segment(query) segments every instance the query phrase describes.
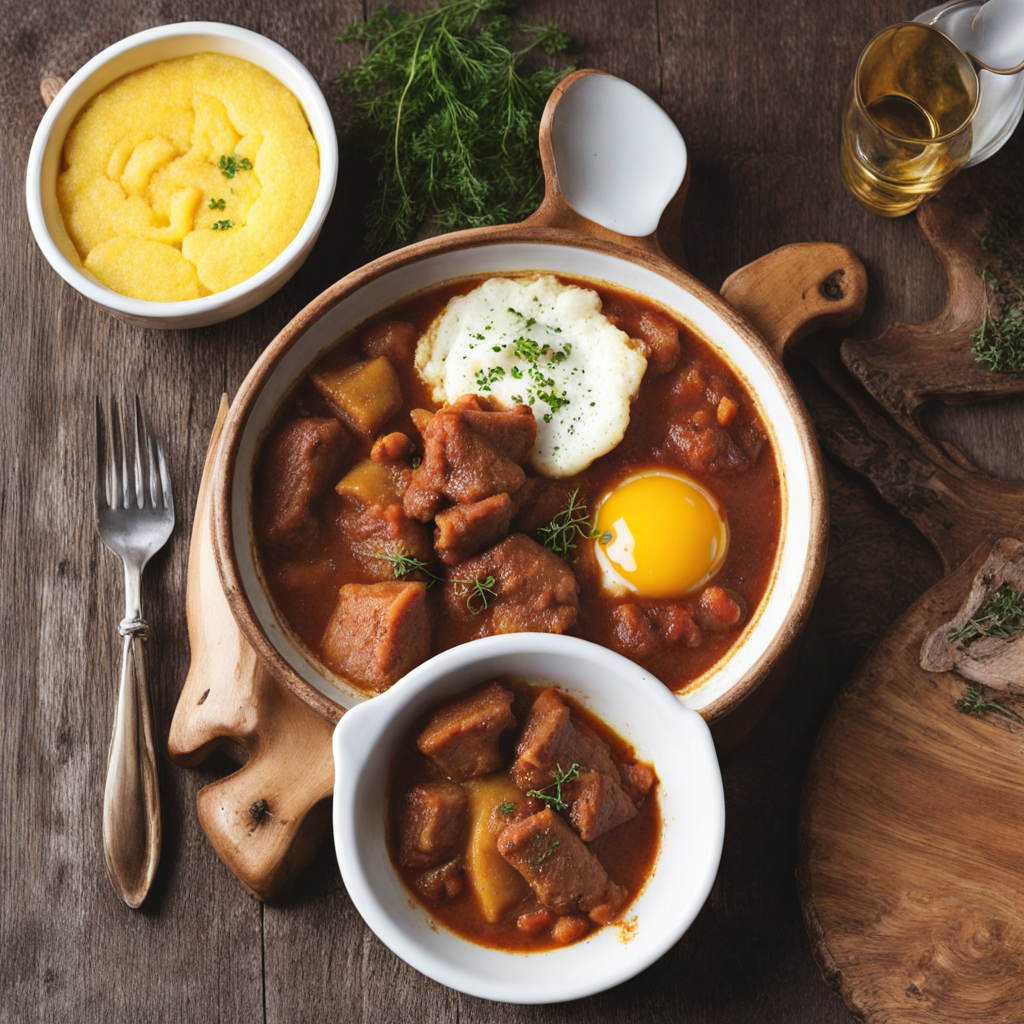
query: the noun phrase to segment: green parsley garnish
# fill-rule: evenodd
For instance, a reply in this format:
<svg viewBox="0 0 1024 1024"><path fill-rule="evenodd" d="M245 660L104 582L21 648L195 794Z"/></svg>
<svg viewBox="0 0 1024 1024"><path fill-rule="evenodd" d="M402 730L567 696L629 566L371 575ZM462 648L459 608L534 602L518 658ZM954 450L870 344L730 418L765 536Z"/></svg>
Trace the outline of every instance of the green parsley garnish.
<svg viewBox="0 0 1024 1024"><path fill-rule="evenodd" d="M507 816L512 814L515 809L515 805L509 802L503 802L500 809L502 814Z"/></svg>
<svg viewBox="0 0 1024 1024"><path fill-rule="evenodd" d="M421 465L422 459L418 456L414 456L411 461L411 465L413 469L417 469Z"/></svg>
<svg viewBox="0 0 1024 1024"><path fill-rule="evenodd" d="M489 370L481 369L476 371L475 376L477 387L482 392L491 392L491 385L501 378L505 376L505 369L500 366L493 366Z"/></svg>
<svg viewBox="0 0 1024 1024"><path fill-rule="evenodd" d="M579 488L567 493L567 503L546 527L541 527L538 531L544 546L567 561L571 551L575 550L577 537L584 539L597 539L605 547L612 539L610 532L598 533L591 523L586 502L579 498Z"/></svg>
<svg viewBox="0 0 1024 1024"><path fill-rule="evenodd" d="M248 158L239 158L234 155L222 155L219 160L218 167L225 178L233 179L239 170L251 170L253 166L251 162Z"/></svg>
<svg viewBox="0 0 1024 1024"><path fill-rule="evenodd" d="M977 689L970 687L965 692L964 696L953 703L956 709L965 714L981 716L987 713L991 712L1024 724L1024 718L1015 712L993 701L985 699Z"/></svg>
<svg viewBox="0 0 1024 1024"><path fill-rule="evenodd" d="M225 210L226 202L224 198L213 198L211 197L208 202L208 208L212 210Z"/></svg>
<svg viewBox="0 0 1024 1024"><path fill-rule="evenodd" d="M371 137L376 147L377 187L368 215L367 246L375 252L404 244L426 220L439 231L519 221L534 209L541 198L543 181L536 141L540 117L549 93L568 70L545 66L526 75L520 70L523 56L538 47L553 56L566 50L569 39L556 25L535 26L518 23L509 14L514 5L507 0L445 0L440 5L416 15L383 4L367 21L350 26L338 39L345 43L367 44L367 54L359 64L337 76L340 89L355 96L358 117L353 128Z"/></svg>
<svg viewBox="0 0 1024 1024"><path fill-rule="evenodd" d="M948 631L946 638L947 642L963 648L980 637L994 637L1002 639L1009 639L1024 631L1024 593L1018 592L1005 583L992 593L973 617L959 629Z"/></svg>
<svg viewBox="0 0 1024 1024"><path fill-rule="evenodd" d="M567 809L569 805L562 798L562 787L578 778L581 773L587 769L574 762L567 771L563 772L559 763L554 770L550 772L554 782L539 790L527 790L526 795L530 797L534 797L546 803L557 811L561 811Z"/></svg>
<svg viewBox="0 0 1024 1024"><path fill-rule="evenodd" d="M214 230L226 231L233 227L233 221L229 220L221 220L213 223L211 226L213 231Z"/></svg>
<svg viewBox="0 0 1024 1024"><path fill-rule="evenodd" d="M471 614L476 615L487 609L491 599L497 598L496 581L492 574L482 580L474 579L449 578L436 574L430 569L429 564L409 555L403 554L369 553L371 557L388 562L395 577L399 579L408 574L419 571L426 575L428 589L437 582L454 584L461 593L466 593L466 607Z"/></svg>

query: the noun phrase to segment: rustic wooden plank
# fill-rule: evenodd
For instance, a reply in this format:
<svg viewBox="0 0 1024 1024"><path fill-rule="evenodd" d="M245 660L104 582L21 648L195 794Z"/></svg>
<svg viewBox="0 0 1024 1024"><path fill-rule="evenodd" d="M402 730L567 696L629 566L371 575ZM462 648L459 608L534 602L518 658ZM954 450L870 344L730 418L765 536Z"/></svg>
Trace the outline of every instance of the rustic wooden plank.
<svg viewBox="0 0 1024 1024"><path fill-rule="evenodd" d="M746 744L725 765L729 826L723 870L707 907L683 942L640 978L611 993L571 1006L519 1010L459 997L401 965L365 928L345 894L328 843L287 902L260 910L215 858L195 822L194 793L217 774L160 767L167 838L154 896L141 915L122 909L104 877L99 841L99 812L117 664L118 568L93 533L88 495L92 392L98 387L139 388L168 443L183 520L168 549L152 566L146 595L155 636L152 672L159 732L164 737L187 664L183 592L190 509L221 390L233 392L265 342L304 304L359 261L360 174L344 157L335 206L308 265L276 298L238 320L202 330L164 334L121 325L93 309L50 272L29 237L22 196L23 167L41 107L37 84L46 73L66 76L99 49L134 30L184 18L227 20L267 33L297 54L319 79L340 122L346 112L328 83L344 58L332 36L363 10L360 1L293 0L289 5L249 7L235 0L111 0L100 6L61 0L44 7L6 4L0 23L0 97L8 114L6 153L0 165L0 389L7 407L0 423L0 679L9 703L0 730L0 1021L185 1019L293 1021L520 1020L849 1021L851 1016L819 979L803 930L793 882L798 796L813 738L850 668L891 620L938 576L938 565L922 539L860 482L831 466L832 539L825 581L791 682ZM821 238L849 243L868 264L872 291L866 316L852 334L871 338L892 320L923 321L943 304L940 272L911 219L884 222L863 211L842 191L837 165L838 111L859 48L874 29L917 13L912 1L764 4L751 0L647 0L627 5L608 0L527 0L522 13L533 21L559 20L581 44L579 64L606 68L660 98L683 129L692 155L692 182L682 233L692 269L714 288L736 267L786 242ZM994 407L935 411L933 428L992 471L1017 477L1024 405L1012 400Z"/></svg>

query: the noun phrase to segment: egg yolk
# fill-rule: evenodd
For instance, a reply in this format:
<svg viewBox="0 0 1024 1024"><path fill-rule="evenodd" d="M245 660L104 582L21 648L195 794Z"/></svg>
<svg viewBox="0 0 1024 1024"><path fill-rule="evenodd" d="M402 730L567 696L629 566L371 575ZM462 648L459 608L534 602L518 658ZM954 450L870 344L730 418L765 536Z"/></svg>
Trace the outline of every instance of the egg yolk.
<svg viewBox="0 0 1024 1024"><path fill-rule="evenodd" d="M728 526L713 496L684 475L658 471L632 477L622 482L602 500L596 514L597 554L605 574L607 590L632 591L648 597L665 598L685 596L706 582L720 568L728 549Z"/></svg>

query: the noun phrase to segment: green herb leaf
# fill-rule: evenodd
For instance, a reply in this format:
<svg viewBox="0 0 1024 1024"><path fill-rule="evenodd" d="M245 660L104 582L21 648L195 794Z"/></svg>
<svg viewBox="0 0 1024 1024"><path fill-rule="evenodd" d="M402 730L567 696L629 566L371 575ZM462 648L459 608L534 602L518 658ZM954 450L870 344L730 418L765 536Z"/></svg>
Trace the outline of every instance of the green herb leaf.
<svg viewBox="0 0 1024 1024"><path fill-rule="evenodd" d="M534 26L517 23L508 15L515 5L509 0L448 0L416 16L385 4L365 22L351 26L339 38L341 42L369 44L362 62L337 76L341 90L356 97L358 117L352 128L372 138L379 183L368 213L366 246L375 251L403 244L427 221L438 231L518 221L534 210L541 196L543 181L536 140L541 112L551 90L569 70L546 67L524 75L520 67L524 55L538 47L553 56L566 50L570 40L556 25Z"/></svg>
<svg viewBox="0 0 1024 1024"><path fill-rule="evenodd" d="M253 165L248 158L239 158L234 155L222 155L219 160L218 167L225 178L233 179L239 170L251 170Z"/></svg>
<svg viewBox="0 0 1024 1024"><path fill-rule="evenodd" d="M609 534L607 541L592 528L586 502L579 497L579 488L567 493L567 503L548 525L537 530L543 545L567 561L570 554L575 548L577 538L588 539L598 539L605 545L612 539Z"/></svg>
<svg viewBox="0 0 1024 1024"><path fill-rule="evenodd" d="M962 713L980 716L991 712L1024 724L1024 718L1017 713L993 701L985 699L978 689L971 687L966 690L964 696L954 702L955 708Z"/></svg>
<svg viewBox="0 0 1024 1024"><path fill-rule="evenodd" d="M229 220L221 220L213 223L211 226L213 231L214 230L226 231L233 227L233 221Z"/></svg>
<svg viewBox="0 0 1024 1024"><path fill-rule="evenodd" d="M505 802L501 804L501 813L506 816L510 815L514 812L515 808L514 804L509 802Z"/></svg>
<svg viewBox="0 0 1024 1024"><path fill-rule="evenodd" d="M959 629L948 631L946 638L947 642L963 648L981 637L994 637L1008 640L1024 631L1024 593L1018 592L1004 582L987 600L973 617Z"/></svg>
<svg viewBox="0 0 1024 1024"><path fill-rule="evenodd" d="M991 233L981 239L981 248L988 256L978 272L985 286L988 309L981 327L970 334L972 356L977 362L992 372L1024 372L1024 209L1012 208L1001 212L992 218ZM993 316L991 312L993 303L998 305L1001 315Z"/></svg>
<svg viewBox="0 0 1024 1024"><path fill-rule="evenodd" d="M526 792L527 796L536 798L546 803L558 812L567 809L569 805L562 798L562 787L578 778L586 769L574 762L567 771L563 772L560 764L556 764L556 770L549 773L555 779L553 783L539 790L530 790Z"/></svg>
<svg viewBox="0 0 1024 1024"><path fill-rule="evenodd" d="M212 210L225 210L226 202L224 198L213 198L211 197L208 202L208 208Z"/></svg>
<svg viewBox="0 0 1024 1024"><path fill-rule="evenodd" d="M560 840L554 839L546 850L538 856L528 860L528 864L533 867L537 867L551 856L557 849L560 845Z"/></svg>
<svg viewBox="0 0 1024 1024"><path fill-rule="evenodd" d="M400 579L413 572L419 571L426 576L428 589L438 582L452 584L467 592L466 606L471 614L476 615L487 609L491 600L497 597L496 582L493 576L489 575L484 579L449 579L434 572L427 563L405 553L393 554L378 552L365 552L370 557L388 562L396 579Z"/></svg>

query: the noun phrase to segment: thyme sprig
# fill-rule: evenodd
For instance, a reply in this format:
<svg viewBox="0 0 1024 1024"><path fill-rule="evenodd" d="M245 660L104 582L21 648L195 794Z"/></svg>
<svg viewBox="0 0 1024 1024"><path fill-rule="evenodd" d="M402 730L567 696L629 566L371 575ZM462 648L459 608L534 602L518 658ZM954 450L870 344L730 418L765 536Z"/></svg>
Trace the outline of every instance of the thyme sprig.
<svg viewBox="0 0 1024 1024"><path fill-rule="evenodd" d="M466 594L466 607L471 614L476 615L486 610L489 606L491 600L497 597L496 581L494 575L487 575L484 579L458 578L450 578L439 575L432 571L428 563L407 554L390 554L379 552L368 552L370 557L388 562L396 579L417 571L422 572L427 578L428 589L438 582L454 584L461 594Z"/></svg>
<svg viewBox="0 0 1024 1024"><path fill-rule="evenodd" d="M986 699L977 689L970 687L965 692L963 697L955 701L954 705L957 710L965 714L981 716L991 712L1020 723L1024 725L1024 717L1013 711L993 701Z"/></svg>
<svg viewBox="0 0 1024 1024"><path fill-rule="evenodd" d="M536 857L529 859L528 864L532 867L538 867L546 860L553 855L560 845L560 840L554 839L546 850Z"/></svg>
<svg viewBox="0 0 1024 1024"><path fill-rule="evenodd" d="M981 327L970 334L972 356L977 362L992 372L1024 372L1024 218L1018 210L1008 210L994 215L991 232L980 242L987 258L978 273L986 287L986 313ZM1001 311L999 318L991 315L991 298L997 299Z"/></svg>
<svg viewBox="0 0 1024 1024"><path fill-rule="evenodd" d="M555 781L541 789L527 790L526 795L530 797L534 797L546 803L556 811L561 811L567 809L569 805L562 799L562 787L578 778L586 769L577 763L573 763L569 769L563 772L560 764L556 764L555 770L549 773Z"/></svg>
<svg viewBox="0 0 1024 1024"><path fill-rule="evenodd" d="M981 637L993 637L1001 639L1010 639L1024 631L1024 595L1005 583L994 591L974 616L958 629L949 630L946 637L947 642L963 648Z"/></svg>
<svg viewBox="0 0 1024 1024"><path fill-rule="evenodd" d="M527 74L521 69L524 56L537 48L552 56L566 51L570 40L555 24L533 26L513 20L515 0L447 0L417 16L386 4L365 22L350 26L338 39L344 43L368 44L364 60L337 76L340 89L355 97L358 116L352 129L371 138L378 178L368 214L366 245L375 252L407 242L426 220L439 231L517 221L533 211L540 199L543 180L536 140L541 112L551 90L569 69L544 67Z"/></svg>
<svg viewBox="0 0 1024 1024"><path fill-rule="evenodd" d="M575 488L572 492L566 492L567 502L560 512L556 514L547 526L541 527L537 531L542 539L542 544L554 553L566 560L575 548L577 539L598 539L603 546L611 541L612 537L608 532L601 533L592 526L586 501L579 497L579 489Z"/></svg>

